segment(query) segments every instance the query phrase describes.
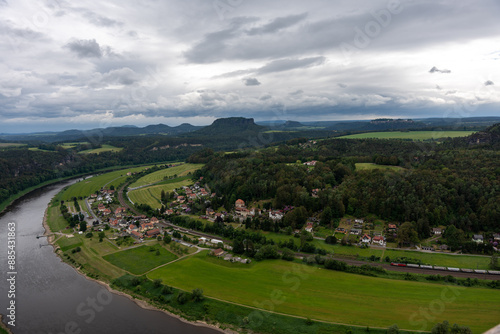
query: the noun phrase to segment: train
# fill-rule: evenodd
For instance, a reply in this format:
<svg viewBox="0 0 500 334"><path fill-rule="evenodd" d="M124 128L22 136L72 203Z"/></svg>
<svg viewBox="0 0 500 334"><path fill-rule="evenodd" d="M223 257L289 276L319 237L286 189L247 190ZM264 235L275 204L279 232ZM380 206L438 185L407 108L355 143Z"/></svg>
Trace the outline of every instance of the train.
<svg viewBox="0 0 500 334"><path fill-rule="evenodd" d="M500 271L492 270L469 269L461 268L447 267L441 266L423 265L407 263L403 263L391 262L390 264L391 266L404 267L415 268L426 269L430 269L444 271L457 272L474 273L483 274L487 274L500 275Z"/></svg>

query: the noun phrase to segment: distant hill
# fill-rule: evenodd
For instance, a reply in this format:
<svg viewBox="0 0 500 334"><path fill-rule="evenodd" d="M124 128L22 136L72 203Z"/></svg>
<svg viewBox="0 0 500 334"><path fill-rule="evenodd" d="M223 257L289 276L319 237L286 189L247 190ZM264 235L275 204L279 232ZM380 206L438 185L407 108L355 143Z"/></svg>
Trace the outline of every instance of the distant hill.
<svg viewBox="0 0 500 334"><path fill-rule="evenodd" d="M53 142L58 142L76 140L88 138L90 139L94 138L132 136L155 135L169 135L174 136L198 130L202 128L201 126L195 126L185 123L178 126L174 127L163 124L149 125L141 128L133 125L127 125L119 127L98 128L89 130L78 130L74 129L61 132L22 134L3 135L1 139L10 140L36 141Z"/></svg>
<svg viewBox="0 0 500 334"><path fill-rule="evenodd" d="M233 117L230 118L223 118L215 120L211 125L190 133L189 136L242 136L250 134L255 134L259 132L267 130L269 128L255 124L254 120L253 118Z"/></svg>

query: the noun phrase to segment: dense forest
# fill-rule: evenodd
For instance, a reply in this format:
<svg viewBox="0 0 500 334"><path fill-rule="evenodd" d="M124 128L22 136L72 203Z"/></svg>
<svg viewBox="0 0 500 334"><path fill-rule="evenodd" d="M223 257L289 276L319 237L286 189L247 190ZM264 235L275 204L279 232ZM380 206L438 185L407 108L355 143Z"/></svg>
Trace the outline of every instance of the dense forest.
<svg viewBox="0 0 500 334"><path fill-rule="evenodd" d="M497 230L500 217L500 155L496 141L470 146L477 141L473 138L446 141L440 144L397 140L355 140L333 139L321 141L313 144L305 139L290 140L287 144L255 151L246 151L230 154L214 154L210 160L206 150L190 157L191 162L201 161L209 163L195 176L202 176L218 194L223 194L223 205L228 209L232 208L236 199L240 198L246 201L264 201L277 210L290 206L306 210L307 215L319 215L327 207L333 218L347 214L363 217L371 213L383 219L402 222L413 222L420 237L428 236L431 226L452 225L466 232L489 231ZM373 169L369 170L356 170L356 163L363 162L400 166L400 170ZM308 167L302 163L313 160L317 161L314 167Z"/></svg>

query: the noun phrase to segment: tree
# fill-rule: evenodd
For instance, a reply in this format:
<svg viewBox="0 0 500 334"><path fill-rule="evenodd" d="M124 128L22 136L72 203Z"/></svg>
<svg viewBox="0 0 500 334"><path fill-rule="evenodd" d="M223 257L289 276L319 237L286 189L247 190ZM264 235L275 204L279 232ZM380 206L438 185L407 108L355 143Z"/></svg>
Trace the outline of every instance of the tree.
<svg viewBox="0 0 500 334"><path fill-rule="evenodd" d="M87 230L87 226L85 221L81 221L83 222L80 222L79 227L80 227L79 230L83 232L85 232Z"/></svg>
<svg viewBox="0 0 500 334"><path fill-rule="evenodd" d="M399 334L400 332L399 328L397 324L393 324L395 325L392 325L388 328L387 333L388 334Z"/></svg>
<svg viewBox="0 0 500 334"><path fill-rule="evenodd" d="M170 235L166 234L163 239L163 240L165 244L169 244L172 240L172 237Z"/></svg>
<svg viewBox="0 0 500 334"><path fill-rule="evenodd" d="M323 212L321 216L321 218L320 223L323 225L329 225L333 217L332 215L332 211L330 207L326 207Z"/></svg>
<svg viewBox="0 0 500 334"><path fill-rule="evenodd" d="M287 248L284 248L282 252L282 259L288 261L293 261L294 259L294 252L291 250Z"/></svg>
<svg viewBox="0 0 500 334"><path fill-rule="evenodd" d="M490 263L490 267L493 269L496 269L498 265L498 256L496 252L494 252L491 257Z"/></svg>
<svg viewBox="0 0 500 334"><path fill-rule="evenodd" d="M447 334L449 329L449 322L445 320L441 323L438 323L432 328L431 333L434 334Z"/></svg>
<svg viewBox="0 0 500 334"><path fill-rule="evenodd" d="M399 228L397 237L398 245L401 247L405 245L411 245L419 242L417 231L415 229L412 223L408 222L404 222Z"/></svg>
<svg viewBox="0 0 500 334"><path fill-rule="evenodd" d="M203 300L204 299L203 290L199 288L195 288L197 289L192 290L192 297L194 301L199 302Z"/></svg>
<svg viewBox="0 0 500 334"><path fill-rule="evenodd" d="M325 243L330 244L336 244L337 242L337 240L335 236L331 235L332 236L327 236L325 240Z"/></svg>
<svg viewBox="0 0 500 334"><path fill-rule="evenodd" d="M443 235L446 239L446 241L448 245L453 250L460 248L465 241L465 235L463 231L461 229L457 229L454 225L450 225L452 226L447 227Z"/></svg>
<svg viewBox="0 0 500 334"><path fill-rule="evenodd" d="M158 288L162 286L162 280L160 279L155 279L154 281L153 279L153 284L155 288Z"/></svg>

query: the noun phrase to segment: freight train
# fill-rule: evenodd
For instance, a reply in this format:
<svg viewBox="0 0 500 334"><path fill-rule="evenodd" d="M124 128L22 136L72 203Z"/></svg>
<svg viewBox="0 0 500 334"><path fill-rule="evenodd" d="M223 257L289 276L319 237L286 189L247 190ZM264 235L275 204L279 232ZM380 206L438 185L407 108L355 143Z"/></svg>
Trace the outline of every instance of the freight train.
<svg viewBox="0 0 500 334"><path fill-rule="evenodd" d="M441 266L423 265L407 263L401 263L391 262L390 264L391 266L404 267L414 268L427 269L439 270L443 271L458 272L474 273L483 274L489 274L500 275L500 271L491 270L469 269L461 268L445 267Z"/></svg>

